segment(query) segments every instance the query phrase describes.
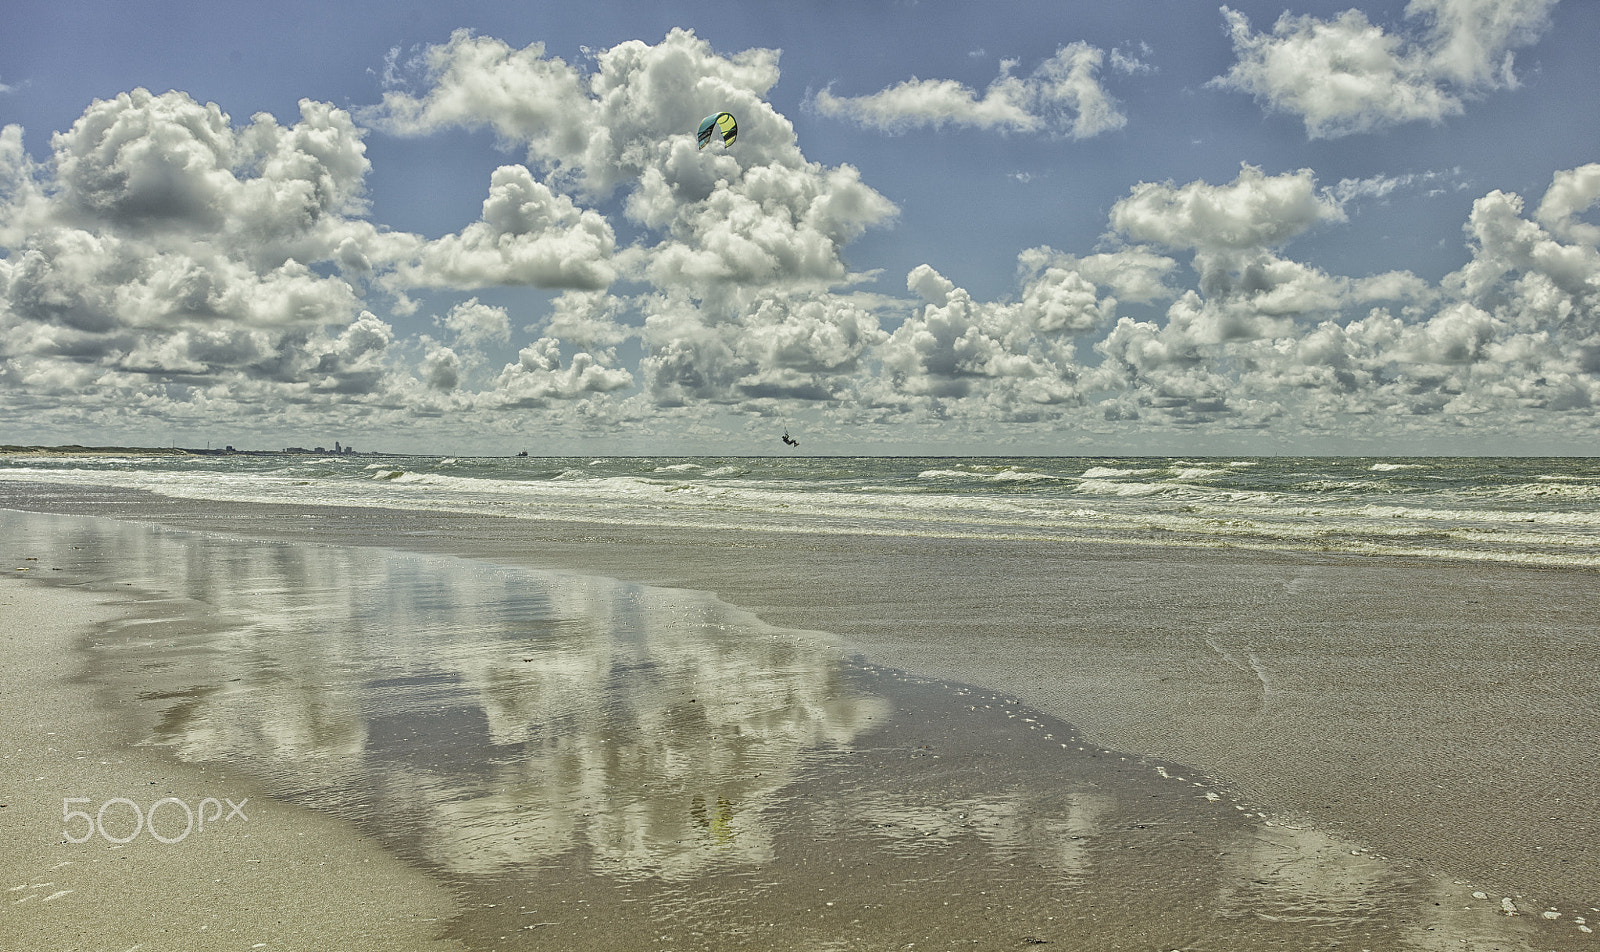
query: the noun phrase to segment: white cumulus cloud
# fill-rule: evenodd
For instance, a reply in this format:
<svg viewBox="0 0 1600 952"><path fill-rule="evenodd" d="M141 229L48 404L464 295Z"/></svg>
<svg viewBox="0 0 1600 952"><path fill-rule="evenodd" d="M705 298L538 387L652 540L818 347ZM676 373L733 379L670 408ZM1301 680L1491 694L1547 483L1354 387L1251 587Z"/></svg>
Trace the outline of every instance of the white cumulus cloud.
<svg viewBox="0 0 1600 952"><path fill-rule="evenodd" d="M1268 177L1257 167L1244 165L1235 181L1221 186L1198 180L1179 187L1169 183L1139 183L1113 207L1110 218L1114 230L1137 241L1151 242L1171 248L1207 251L1234 251L1276 247L1320 223L1345 220L1340 203L1318 192L1312 172L1306 169Z"/></svg>
<svg viewBox="0 0 1600 952"><path fill-rule="evenodd" d="M872 94L842 98L825 89L813 96L812 105L820 115L846 119L887 132L899 132L918 127L964 126L1020 133L1047 131L1082 139L1121 128L1128 122L1114 98L1104 88L1099 74L1106 61L1105 51L1080 41L1064 46L1026 78L1013 75L1016 61L1003 61L1000 74L981 94L958 81L910 79ZM1136 71L1135 61L1122 56L1112 60L1123 73Z"/></svg>
<svg viewBox="0 0 1600 952"><path fill-rule="evenodd" d="M1463 111L1465 99L1499 88L1516 87L1512 50L1532 43L1546 29L1555 0L1414 0L1405 8L1409 31L1394 34L1369 21L1363 12L1352 8L1328 20L1285 12L1267 33L1255 33L1244 14L1223 6L1237 60L1227 73L1212 81L1215 85L1249 93L1270 110L1299 116L1311 138L1331 138L1414 121L1437 122Z"/></svg>
<svg viewBox="0 0 1600 952"><path fill-rule="evenodd" d="M615 234L609 223L598 213L578 208L569 197L556 194L522 165L501 166L492 175L489 196L482 205L482 218L457 233L420 245L411 259L399 265L387 281L397 288L442 287L468 290L493 286L593 289L605 288L617 275L611 260L615 247Z"/></svg>

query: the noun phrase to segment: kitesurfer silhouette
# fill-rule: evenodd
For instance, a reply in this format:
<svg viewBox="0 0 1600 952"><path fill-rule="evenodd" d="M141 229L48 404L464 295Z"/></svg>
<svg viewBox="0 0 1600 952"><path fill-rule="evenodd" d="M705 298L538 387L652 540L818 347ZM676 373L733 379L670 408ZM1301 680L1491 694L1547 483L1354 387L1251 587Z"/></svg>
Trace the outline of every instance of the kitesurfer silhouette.
<svg viewBox="0 0 1600 952"><path fill-rule="evenodd" d="M799 441L791 438L786 428L782 438L784 443L793 447L799 447Z"/></svg>

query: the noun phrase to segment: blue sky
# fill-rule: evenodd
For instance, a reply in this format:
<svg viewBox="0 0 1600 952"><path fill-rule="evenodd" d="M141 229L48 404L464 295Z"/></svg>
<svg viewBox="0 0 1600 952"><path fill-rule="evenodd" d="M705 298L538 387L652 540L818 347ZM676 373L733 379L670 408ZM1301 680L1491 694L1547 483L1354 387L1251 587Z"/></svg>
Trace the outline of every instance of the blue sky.
<svg viewBox="0 0 1600 952"><path fill-rule="evenodd" d="M1599 119L1592 51L1600 35L1600 5L1572 0L1415 0L1411 3L751 3L425 4L41 3L13 3L0 54L0 443L349 444L398 450L554 454L776 453L785 426L818 452L987 454L1594 453L1600 384ZM742 133L732 149L693 149L697 118L722 108L738 115Z"/></svg>

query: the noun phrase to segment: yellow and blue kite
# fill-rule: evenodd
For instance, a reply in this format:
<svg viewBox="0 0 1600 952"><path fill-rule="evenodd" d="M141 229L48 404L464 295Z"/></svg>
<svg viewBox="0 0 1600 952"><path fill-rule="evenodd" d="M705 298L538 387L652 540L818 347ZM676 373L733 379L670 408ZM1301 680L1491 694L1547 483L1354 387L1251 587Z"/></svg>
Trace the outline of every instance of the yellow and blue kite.
<svg viewBox="0 0 1600 952"><path fill-rule="evenodd" d="M733 146L737 132L737 126L734 116L727 112L720 112L705 118L700 124L697 136L699 149L703 149L719 134L725 148Z"/></svg>

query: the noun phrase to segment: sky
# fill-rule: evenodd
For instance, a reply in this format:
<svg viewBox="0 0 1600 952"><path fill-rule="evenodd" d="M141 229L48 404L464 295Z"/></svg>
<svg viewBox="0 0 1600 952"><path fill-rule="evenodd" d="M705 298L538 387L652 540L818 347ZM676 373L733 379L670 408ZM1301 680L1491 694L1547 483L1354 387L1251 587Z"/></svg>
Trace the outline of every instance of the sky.
<svg viewBox="0 0 1600 952"><path fill-rule="evenodd" d="M786 429L809 455L1595 455L1600 449L1600 70L1600 3L1590 0L984 2L913 0L448 3L11 0L0 48L0 443L274 447L346 444L359 450L486 455L731 455L788 453ZM737 117L737 141L696 149L698 121L721 110Z"/></svg>

